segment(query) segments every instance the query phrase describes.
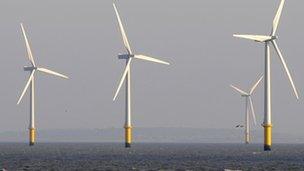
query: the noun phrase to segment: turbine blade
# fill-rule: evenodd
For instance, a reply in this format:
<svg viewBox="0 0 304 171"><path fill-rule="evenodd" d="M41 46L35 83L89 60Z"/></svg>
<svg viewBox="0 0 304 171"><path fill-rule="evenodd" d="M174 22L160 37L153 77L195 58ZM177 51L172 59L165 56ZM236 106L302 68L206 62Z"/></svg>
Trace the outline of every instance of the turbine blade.
<svg viewBox="0 0 304 171"><path fill-rule="evenodd" d="M31 82L34 76L35 70L33 70L27 82L25 87L22 92L22 93L18 100L17 104L19 104L21 101L23 97Z"/></svg>
<svg viewBox="0 0 304 171"><path fill-rule="evenodd" d="M127 36L122 23L119 13L116 7L115 3L113 3L113 5L117 18L119 26L123 41L125 47L129 54L132 54L132 50L131 50L129 42L127 38Z"/></svg>
<svg viewBox="0 0 304 171"><path fill-rule="evenodd" d="M254 85L251 89L249 94L251 95L259 84L260 83L264 76L262 75L260 78Z"/></svg>
<svg viewBox="0 0 304 171"><path fill-rule="evenodd" d="M125 79L128 72L129 72L130 66L130 65L132 58L129 58L129 60L127 64L124 72L121 79L118 87L116 91L114 96L113 101L115 101L118 94Z"/></svg>
<svg viewBox="0 0 304 171"><path fill-rule="evenodd" d="M242 94L243 95L247 95L249 94L244 91L232 85L229 85L238 92Z"/></svg>
<svg viewBox="0 0 304 171"><path fill-rule="evenodd" d="M296 88L292 77L289 70L284 58L283 57L281 52L275 40L274 40L272 41L271 41L281 61L288 77L290 83L293 89L295 95L298 100L299 98L299 96Z"/></svg>
<svg viewBox="0 0 304 171"><path fill-rule="evenodd" d="M256 115L255 114L253 102L251 97L249 97L250 104L253 118L255 126L256 124L257 126Z"/></svg>
<svg viewBox="0 0 304 171"><path fill-rule="evenodd" d="M272 31L271 35L274 36L277 30L277 29L280 19L282 12L284 6L285 0L281 0L281 2L275 17L273 21L273 24Z"/></svg>
<svg viewBox="0 0 304 171"><path fill-rule="evenodd" d="M37 68L37 70L45 73L57 76L67 79L68 79L68 77L64 75L51 70L44 68Z"/></svg>
<svg viewBox="0 0 304 171"><path fill-rule="evenodd" d="M271 39L271 36L257 35L243 35L235 34L232 36L239 38L247 39L252 40L259 42L263 42Z"/></svg>
<svg viewBox="0 0 304 171"><path fill-rule="evenodd" d="M34 61L32 53L29 42L27 38L25 30L22 23L21 24L20 23L21 27L24 39L25 39L26 49L27 49L28 57L31 63L34 67L36 66L35 63L35 61Z"/></svg>
<svg viewBox="0 0 304 171"><path fill-rule="evenodd" d="M169 63L155 58L150 57L143 55L135 55L134 58L140 59L153 62L167 65L171 65Z"/></svg>

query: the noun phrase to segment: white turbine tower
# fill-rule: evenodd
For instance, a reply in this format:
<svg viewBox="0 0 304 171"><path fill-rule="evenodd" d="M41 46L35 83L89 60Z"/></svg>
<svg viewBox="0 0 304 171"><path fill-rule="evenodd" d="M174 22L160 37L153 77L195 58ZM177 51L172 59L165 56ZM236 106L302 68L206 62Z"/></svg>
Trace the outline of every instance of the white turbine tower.
<svg viewBox="0 0 304 171"><path fill-rule="evenodd" d="M122 24L122 22L115 4L114 2L113 5L117 18L119 26L119 27L122 37L123 42L127 52L126 54L118 55L119 60L120 59L125 59L126 61L126 66L121 79L118 86L117 90L113 99L114 102L119 92L124 81L126 80L126 108L125 127L124 125L125 131L125 144L126 148L130 147L131 145L132 138L131 111L131 63L132 59L140 59L157 63L169 65L169 63L161 60L143 55L141 55L133 54L132 50L131 50L129 42L127 38L126 33Z"/></svg>
<svg viewBox="0 0 304 171"><path fill-rule="evenodd" d="M264 85L265 83L264 101L265 99L264 106L264 121L263 125L264 129L264 149L265 151L269 151L271 150L272 140L271 135L272 137L272 132L271 111L271 75L270 54L270 46L272 45L277 53L282 64L288 77L290 83L293 89L295 95L297 99L299 98L298 93L292 78L290 72L279 48L276 41L277 38L276 33L280 19L282 11L284 6L285 0L281 0L281 2L279 8L273 21L272 30L270 35L269 36L265 35L244 35L234 34L234 37L242 38L256 41L265 44L265 78Z"/></svg>
<svg viewBox="0 0 304 171"><path fill-rule="evenodd" d="M35 90L34 83L35 79L35 75L36 71L40 71L45 73L61 77L67 79L68 77L64 75L50 70L45 68L43 68L36 66L33 56L28 39L27 38L25 30L22 23L21 24L22 34L23 34L25 41L26 48L29 60L30 60L31 66L25 66L24 69L26 71L30 71L30 76L22 93L17 103L18 104L20 103L29 86L30 86L30 113L29 132L29 144L30 146L34 145L35 141L36 134L35 131L35 98L34 100Z"/></svg>
<svg viewBox="0 0 304 171"><path fill-rule="evenodd" d="M248 144L249 144L250 138L250 118L249 113L251 109L252 118L253 116L254 123L256 126L256 118L253 104L251 96L263 78L263 76L261 76L259 80L253 85L249 92L246 92L237 87L233 85L230 85L233 89L240 93L242 97L245 97L245 143Z"/></svg>

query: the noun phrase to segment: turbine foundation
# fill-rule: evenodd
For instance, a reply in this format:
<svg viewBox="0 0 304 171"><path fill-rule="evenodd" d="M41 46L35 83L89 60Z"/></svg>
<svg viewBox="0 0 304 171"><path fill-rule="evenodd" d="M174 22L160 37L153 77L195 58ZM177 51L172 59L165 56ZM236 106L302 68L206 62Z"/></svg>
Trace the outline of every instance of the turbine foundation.
<svg viewBox="0 0 304 171"><path fill-rule="evenodd" d="M248 133L246 133L245 138L245 144L249 144L250 140L250 138Z"/></svg>
<svg viewBox="0 0 304 171"><path fill-rule="evenodd" d="M271 151L272 139L272 125L263 125L264 129L264 151Z"/></svg>
<svg viewBox="0 0 304 171"><path fill-rule="evenodd" d="M131 147L132 137L132 127L130 126L126 126L125 129L125 146L126 148L130 148Z"/></svg>
<svg viewBox="0 0 304 171"><path fill-rule="evenodd" d="M29 138L30 142L29 140L29 145L32 146L35 144L35 140L36 134L35 128L30 128L29 131Z"/></svg>

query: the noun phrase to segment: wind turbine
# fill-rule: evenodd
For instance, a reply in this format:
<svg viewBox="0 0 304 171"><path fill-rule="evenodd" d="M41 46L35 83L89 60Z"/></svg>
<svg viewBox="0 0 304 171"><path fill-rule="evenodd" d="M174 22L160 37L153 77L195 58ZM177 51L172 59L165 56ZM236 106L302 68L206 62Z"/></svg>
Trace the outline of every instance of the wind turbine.
<svg viewBox="0 0 304 171"><path fill-rule="evenodd" d="M264 121L262 126L264 127L264 151L269 151L271 150L272 140L272 133L271 110L271 79L270 50L270 46L272 45L277 53L278 56L283 66L288 77L290 83L293 89L295 95L298 100L299 98L298 93L292 78L289 70L276 41L277 38L276 33L280 19L282 11L284 6L285 0L281 0L278 10L273 21L272 30L270 35L269 36L265 35L244 35L234 34L234 37L242 38L257 41L255 42L263 43L265 46L265 69L264 73L265 77L264 85L265 90L264 99Z"/></svg>
<svg viewBox="0 0 304 171"><path fill-rule="evenodd" d="M126 81L126 106L125 127L124 125L125 131L125 147L127 148L131 147L132 135L131 114L131 63L132 59L139 59L148 61L162 64L169 65L169 63L158 59L143 55L133 54L129 42L127 38L126 33L122 24L122 22L115 4L114 2L113 5L116 15L118 21L119 27L122 37L123 42L127 52L126 54L119 54L118 57L120 59L125 59L126 61L126 66L113 99L114 102L119 92L124 81Z"/></svg>
<svg viewBox="0 0 304 171"><path fill-rule="evenodd" d="M22 23L21 24L21 28L23 36L25 40L25 43L28 56L29 60L30 60L31 66L26 66L24 67L24 71L30 71L30 76L26 84L25 88L24 88L20 97L18 100L17 104L19 104L21 101L28 88L30 87L30 113L29 132L29 144L30 146L34 145L36 136L35 125L35 98L34 100L35 94L35 88L34 84L35 80L35 75L36 71L38 71L57 76L68 79L68 77L64 75L45 68L40 67L36 66L31 49L29 42L27 38L25 30Z"/></svg>
<svg viewBox="0 0 304 171"><path fill-rule="evenodd" d="M254 110L254 108L251 96L263 78L263 76L261 76L257 82L253 85L249 92L246 92L239 88L233 85L230 85L233 89L240 93L242 97L245 97L245 143L248 144L249 144L250 138L250 118L249 113L251 109L252 118L253 116L254 123L256 126L256 118Z"/></svg>

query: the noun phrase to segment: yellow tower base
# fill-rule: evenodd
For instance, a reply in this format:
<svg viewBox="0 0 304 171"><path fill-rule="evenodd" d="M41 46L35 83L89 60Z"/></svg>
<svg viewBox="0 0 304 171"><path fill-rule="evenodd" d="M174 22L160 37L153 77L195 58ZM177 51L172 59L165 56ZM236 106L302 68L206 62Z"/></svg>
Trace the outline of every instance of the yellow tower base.
<svg viewBox="0 0 304 171"><path fill-rule="evenodd" d="M246 135L245 142L245 144L249 144L250 139L248 135Z"/></svg>
<svg viewBox="0 0 304 171"><path fill-rule="evenodd" d="M272 139L272 125L263 125L264 129L264 151L271 151Z"/></svg>
<svg viewBox="0 0 304 171"><path fill-rule="evenodd" d="M125 146L126 148L130 148L131 147L132 137L132 127L130 126L126 126L125 129Z"/></svg>
<svg viewBox="0 0 304 171"><path fill-rule="evenodd" d="M31 146L33 146L35 142L36 133L35 128L30 128L29 131L29 141L30 139L29 144Z"/></svg>

